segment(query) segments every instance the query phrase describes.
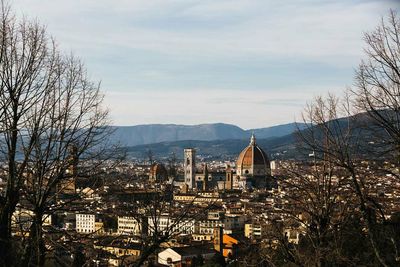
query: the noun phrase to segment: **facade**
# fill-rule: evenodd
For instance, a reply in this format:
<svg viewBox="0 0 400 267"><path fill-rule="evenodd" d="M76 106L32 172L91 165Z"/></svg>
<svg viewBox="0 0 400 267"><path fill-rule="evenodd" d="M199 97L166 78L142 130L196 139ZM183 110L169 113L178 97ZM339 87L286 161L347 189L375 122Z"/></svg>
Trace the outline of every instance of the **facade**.
<svg viewBox="0 0 400 267"><path fill-rule="evenodd" d="M208 171L205 166L203 169L203 173L196 173L196 188L203 191L212 190L216 188L220 190L224 190L226 182L225 181L226 177L225 172L208 172Z"/></svg>
<svg viewBox="0 0 400 267"><path fill-rule="evenodd" d="M156 229L158 233L168 232L171 233L175 233L181 235L193 234L195 231L195 220L190 218L184 218L177 221L174 218L174 216L166 214L161 214L163 215L158 216L155 221L150 215L148 218L148 231L149 235L152 235Z"/></svg>
<svg viewBox="0 0 400 267"><path fill-rule="evenodd" d="M249 222L244 225L244 235L246 238L255 239L260 239L267 235L268 227L268 226L266 223L266 222L258 220L254 220L251 222Z"/></svg>
<svg viewBox="0 0 400 267"><path fill-rule="evenodd" d="M225 214L224 221L224 230L229 231L234 231L238 230L243 229L245 221L245 216L241 214Z"/></svg>
<svg viewBox="0 0 400 267"><path fill-rule="evenodd" d="M263 228L261 224L251 223L246 223L244 229L244 236L247 238L261 238L262 236Z"/></svg>
<svg viewBox="0 0 400 267"><path fill-rule="evenodd" d="M219 227L223 228L224 233L231 233L236 231L240 231L244 227L245 217L241 214L227 214L222 211L209 211L208 214L207 219L199 222L199 235L213 235L215 228Z"/></svg>
<svg viewBox="0 0 400 267"><path fill-rule="evenodd" d="M140 222L137 221L134 217L124 216L118 216L118 232L119 234L136 235L140 235L141 233L141 227Z"/></svg>
<svg viewBox="0 0 400 267"><path fill-rule="evenodd" d="M103 225L104 227L102 220L98 218L95 214L76 214L76 231L79 233L102 233L103 231Z"/></svg>
<svg viewBox="0 0 400 267"><path fill-rule="evenodd" d="M129 240L123 239L116 237L107 237L94 243L94 248L100 250L104 251L110 255L107 266L131 266L136 259L141 255L141 249L142 247L140 243L130 242Z"/></svg>
<svg viewBox="0 0 400 267"><path fill-rule="evenodd" d="M208 235L212 236L214 232L215 228L224 227L224 212L220 211L209 211L207 217L207 219L205 220L200 221L199 226L199 234L204 235Z"/></svg>

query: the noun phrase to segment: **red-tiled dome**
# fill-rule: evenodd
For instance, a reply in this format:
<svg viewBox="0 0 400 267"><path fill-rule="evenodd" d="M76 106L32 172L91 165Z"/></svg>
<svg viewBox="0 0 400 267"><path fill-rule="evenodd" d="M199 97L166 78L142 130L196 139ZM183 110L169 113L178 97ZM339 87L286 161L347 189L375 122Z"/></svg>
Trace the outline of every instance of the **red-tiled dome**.
<svg viewBox="0 0 400 267"><path fill-rule="evenodd" d="M240 154L237 160L237 164L236 166L238 175L268 175L270 168L270 163L268 157L264 151L256 144L255 136L252 135L250 143Z"/></svg>

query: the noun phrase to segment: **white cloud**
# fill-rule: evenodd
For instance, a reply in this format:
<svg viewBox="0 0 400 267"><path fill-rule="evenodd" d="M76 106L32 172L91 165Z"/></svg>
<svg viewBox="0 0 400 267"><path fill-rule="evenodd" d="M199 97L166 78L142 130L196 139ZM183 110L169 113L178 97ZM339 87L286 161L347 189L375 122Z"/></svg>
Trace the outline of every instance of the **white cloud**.
<svg viewBox="0 0 400 267"><path fill-rule="evenodd" d="M107 92L107 101L111 106L116 124L129 124L157 122L193 123L217 121L236 123L244 127L255 127L290 121L301 110L300 106L317 93L327 92L327 88L339 88L351 84L352 69L356 66L362 56L362 32L372 30L389 8L398 9L399 5L397 1L301 0L277 1L273 0L65 0L14 0L12 4L17 13L38 18L48 26L48 30L59 42L63 49L73 51L85 60L94 78L102 80ZM304 92L304 88L314 88Z"/></svg>
<svg viewBox="0 0 400 267"><path fill-rule="evenodd" d="M244 57L249 54L263 56L286 56L328 61L334 60L338 56L360 56L360 52L362 32L371 29L376 23L378 18L388 10L391 4L380 1L360 3L356 4L349 1L286 1L284 5L279 1L136 1L113 1L109 0L91 1L63 1L45 0L40 2L32 0L15 0L16 5L21 12L38 17L49 25L49 29L54 29L54 34L61 39L65 39L78 49L88 49L98 45L107 47L122 46L128 49L143 49L176 56L194 57L197 53L226 58L232 56ZM167 27L162 24L172 21L177 22Z"/></svg>

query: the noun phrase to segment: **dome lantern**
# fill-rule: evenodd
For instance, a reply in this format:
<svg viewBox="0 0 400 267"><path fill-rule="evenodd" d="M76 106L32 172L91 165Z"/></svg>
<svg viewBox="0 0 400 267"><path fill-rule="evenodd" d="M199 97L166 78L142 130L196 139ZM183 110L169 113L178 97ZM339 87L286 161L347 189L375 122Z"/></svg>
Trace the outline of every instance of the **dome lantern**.
<svg viewBox="0 0 400 267"><path fill-rule="evenodd" d="M256 145L256 139L253 131L250 141L250 145L254 145L252 146Z"/></svg>

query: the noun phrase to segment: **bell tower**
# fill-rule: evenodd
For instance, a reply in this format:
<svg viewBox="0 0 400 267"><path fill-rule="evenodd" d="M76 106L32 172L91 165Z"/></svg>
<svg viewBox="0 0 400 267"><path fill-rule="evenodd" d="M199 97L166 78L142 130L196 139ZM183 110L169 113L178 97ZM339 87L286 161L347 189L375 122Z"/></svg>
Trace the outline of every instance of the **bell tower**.
<svg viewBox="0 0 400 267"><path fill-rule="evenodd" d="M233 188L233 173L232 168L228 165L226 169L226 174L225 189L228 190L232 190Z"/></svg>
<svg viewBox="0 0 400 267"><path fill-rule="evenodd" d="M208 169L206 162L204 165L203 175L204 175L203 185L202 183L203 187L203 191L209 190L208 189L208 178L209 180Z"/></svg>
<svg viewBox="0 0 400 267"><path fill-rule="evenodd" d="M191 148L186 148L188 149L184 149L184 172L185 184L187 184L190 190L191 189L195 188L195 149Z"/></svg>

